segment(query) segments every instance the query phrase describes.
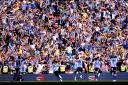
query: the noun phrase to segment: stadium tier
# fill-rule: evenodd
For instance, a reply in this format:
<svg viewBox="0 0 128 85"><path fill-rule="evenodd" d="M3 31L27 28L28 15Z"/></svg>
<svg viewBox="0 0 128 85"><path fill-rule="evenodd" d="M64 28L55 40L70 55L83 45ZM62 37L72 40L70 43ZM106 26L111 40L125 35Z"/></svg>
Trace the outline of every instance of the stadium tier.
<svg viewBox="0 0 128 85"><path fill-rule="evenodd" d="M78 78L82 79L90 73L94 74L88 78L94 78L94 80L99 80L100 76L108 72L112 77L113 80L117 80L118 76L118 72L122 74L122 73L127 74L128 70L128 0L0 0L0 75L0 79L5 77L4 75L9 76L13 76L12 80L19 81L24 80L22 75L38 75L53 74L58 80L63 81L65 75L70 73L75 76L73 77L76 82ZM103 77L107 79L107 75ZM126 77L123 74L122 78Z"/></svg>

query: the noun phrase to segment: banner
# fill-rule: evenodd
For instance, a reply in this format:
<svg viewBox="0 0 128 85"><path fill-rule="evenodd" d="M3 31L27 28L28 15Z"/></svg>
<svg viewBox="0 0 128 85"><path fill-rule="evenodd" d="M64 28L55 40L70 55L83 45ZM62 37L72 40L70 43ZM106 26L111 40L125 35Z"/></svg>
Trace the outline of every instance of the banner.
<svg viewBox="0 0 128 85"><path fill-rule="evenodd" d="M40 79L40 74L25 74L23 75L24 81L36 81ZM1 74L0 77L0 81L12 81L13 79L13 75L5 74ZM128 73L126 72L121 72L123 73L120 72L118 73L117 74L117 80L128 80ZM99 80L112 80L112 75L109 73L102 73L101 75L100 73ZM44 81L50 81L53 80L51 81L58 80L55 76L54 74L44 74ZM74 80L75 74L60 74L63 78L63 80ZM92 80L94 78L94 74L87 74L83 73L82 76L83 76L83 80Z"/></svg>

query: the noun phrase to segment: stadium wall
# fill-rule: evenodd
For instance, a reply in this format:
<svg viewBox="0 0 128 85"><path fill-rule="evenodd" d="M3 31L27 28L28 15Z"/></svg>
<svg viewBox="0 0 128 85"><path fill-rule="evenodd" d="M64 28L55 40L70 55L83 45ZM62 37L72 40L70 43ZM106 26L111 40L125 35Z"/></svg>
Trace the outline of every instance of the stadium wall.
<svg viewBox="0 0 128 85"><path fill-rule="evenodd" d="M24 80L25 81L33 81L37 80L40 76L39 74L25 74L24 76L23 74ZM121 72L123 73L120 72L118 73L117 74L117 80L128 80L128 73L126 72ZM12 81L13 79L13 75L3 74L1 74L0 77L0 81ZM102 73L99 78L99 80L112 80L112 77L110 73ZM44 74L44 80L48 80L46 81L51 80L57 80L57 79L54 74ZM74 80L74 76L76 75L73 74L61 74L63 78L63 80ZM82 76L83 74L83 80L90 80L90 76L91 77L95 76L92 74L84 74L83 72Z"/></svg>

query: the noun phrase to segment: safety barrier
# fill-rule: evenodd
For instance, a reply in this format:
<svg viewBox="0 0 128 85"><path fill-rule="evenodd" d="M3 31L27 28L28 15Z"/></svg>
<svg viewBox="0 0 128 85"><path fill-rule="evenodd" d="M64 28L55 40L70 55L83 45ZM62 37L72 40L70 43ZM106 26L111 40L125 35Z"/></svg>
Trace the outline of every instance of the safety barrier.
<svg viewBox="0 0 128 85"><path fill-rule="evenodd" d="M24 77L24 81L32 81L39 80L40 74L24 74L23 77ZM0 81L12 81L13 79L13 75L5 74L1 74L0 77ZM126 72L121 72L123 73L119 72L117 74L117 80L128 80L128 73ZM102 73L101 75L100 73L99 80L112 80L112 75L109 73ZM61 75L63 78L63 80L74 80L75 74L61 74ZM44 74L44 81L47 80L47 81L50 80L57 80L57 79L54 74ZM87 74L83 73L82 76L83 76L83 80L93 80L94 76L94 74L90 73L92 74Z"/></svg>

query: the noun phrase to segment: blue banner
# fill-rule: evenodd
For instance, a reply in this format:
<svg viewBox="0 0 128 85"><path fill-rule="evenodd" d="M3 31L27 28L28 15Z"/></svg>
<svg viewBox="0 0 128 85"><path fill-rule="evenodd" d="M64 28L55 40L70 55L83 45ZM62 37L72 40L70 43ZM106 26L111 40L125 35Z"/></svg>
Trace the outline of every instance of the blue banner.
<svg viewBox="0 0 128 85"><path fill-rule="evenodd" d="M23 75L24 81L35 81L39 79L40 75L41 74L25 74ZM0 77L0 81L12 81L13 79L13 75L5 74L1 74ZM128 80L128 73L126 72L121 72L123 73L120 72L118 73L117 74L117 80ZM109 73L102 73L101 75L100 73L99 80L112 80L112 75ZM57 80L56 76L53 74L44 74L44 81L47 80L47 81L50 80L50 81L53 80ZM63 78L63 80L74 80L75 74L60 74ZM82 76L83 74L83 80L90 80L95 76L92 74L87 74L83 73Z"/></svg>

